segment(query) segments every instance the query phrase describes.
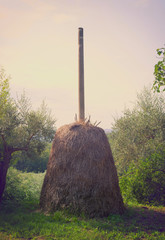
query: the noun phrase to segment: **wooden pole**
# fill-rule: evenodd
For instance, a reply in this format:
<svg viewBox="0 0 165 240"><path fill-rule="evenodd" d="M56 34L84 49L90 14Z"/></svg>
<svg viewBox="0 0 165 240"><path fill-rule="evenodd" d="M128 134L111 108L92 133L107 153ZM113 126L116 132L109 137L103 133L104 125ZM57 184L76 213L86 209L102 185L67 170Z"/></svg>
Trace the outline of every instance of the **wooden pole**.
<svg viewBox="0 0 165 240"><path fill-rule="evenodd" d="M79 49L78 51L79 57L78 55L79 61L78 67L79 69L79 121L84 121L85 119L85 112L84 95L84 58L83 41L83 28L79 28L78 35L78 45Z"/></svg>

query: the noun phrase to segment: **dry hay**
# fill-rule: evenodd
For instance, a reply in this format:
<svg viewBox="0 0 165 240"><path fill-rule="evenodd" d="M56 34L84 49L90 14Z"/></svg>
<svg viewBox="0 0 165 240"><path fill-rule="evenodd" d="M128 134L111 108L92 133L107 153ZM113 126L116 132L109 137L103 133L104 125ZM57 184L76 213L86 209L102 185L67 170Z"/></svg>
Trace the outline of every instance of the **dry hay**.
<svg viewBox="0 0 165 240"><path fill-rule="evenodd" d="M48 212L55 211L59 209L69 209L73 212L78 213L82 212L91 217L97 216L102 217L107 216L111 213L123 213L124 209L123 201L120 192L118 181L117 173L109 143L106 135L102 129L91 124L79 123L75 123L63 126L57 130L52 146L46 174L41 193L40 202L40 206L43 211Z"/></svg>

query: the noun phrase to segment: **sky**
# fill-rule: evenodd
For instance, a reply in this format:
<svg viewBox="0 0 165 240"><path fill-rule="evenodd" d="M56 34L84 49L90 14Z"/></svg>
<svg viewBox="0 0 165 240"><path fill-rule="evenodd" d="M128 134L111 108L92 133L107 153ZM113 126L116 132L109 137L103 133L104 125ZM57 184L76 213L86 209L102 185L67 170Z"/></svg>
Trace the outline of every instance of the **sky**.
<svg viewBox="0 0 165 240"><path fill-rule="evenodd" d="M99 126L105 129L111 128L115 118L121 116L125 108L131 108L136 99L138 91L140 93L145 86L151 86L154 79L153 73L154 69L154 65L158 60L156 53L156 49L164 46L165 42L165 31L164 27L165 19L165 0L0 0L0 64L11 77L10 83L12 95L15 97L25 91L27 96L31 99L33 107L38 108L44 99L56 120L56 127L58 128L63 125L74 122L75 114L78 113L78 28L83 26L84 32L84 69L85 91L85 117L90 118L92 122L101 122Z"/></svg>

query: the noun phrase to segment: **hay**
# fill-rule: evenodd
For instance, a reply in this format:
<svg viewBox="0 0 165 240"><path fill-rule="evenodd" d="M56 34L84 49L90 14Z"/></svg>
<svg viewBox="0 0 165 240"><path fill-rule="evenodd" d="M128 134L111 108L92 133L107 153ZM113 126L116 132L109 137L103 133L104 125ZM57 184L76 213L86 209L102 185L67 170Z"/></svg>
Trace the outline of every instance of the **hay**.
<svg viewBox="0 0 165 240"><path fill-rule="evenodd" d="M114 162L108 140L104 131L100 128L90 124L80 123L75 123L63 126L57 130L52 146L46 174L41 192L40 203L41 210L48 212L55 211L59 209L69 209L75 213L80 213L82 212L91 217L97 216L102 217L107 216L111 213L123 213L124 209L123 201L120 192L116 168Z"/></svg>

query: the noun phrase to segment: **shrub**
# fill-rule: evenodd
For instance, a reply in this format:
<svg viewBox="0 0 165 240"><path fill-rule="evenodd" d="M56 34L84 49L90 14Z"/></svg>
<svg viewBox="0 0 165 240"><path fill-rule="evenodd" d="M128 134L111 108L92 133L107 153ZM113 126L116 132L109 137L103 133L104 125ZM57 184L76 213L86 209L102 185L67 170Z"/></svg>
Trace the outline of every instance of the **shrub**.
<svg viewBox="0 0 165 240"><path fill-rule="evenodd" d="M157 152L153 154L149 157L145 159L140 160L138 164L138 166L134 164L130 165L128 170L120 179L120 185L123 195L123 196L126 201L136 199L138 203L148 204L155 205L165 205L165 163L164 158L165 154L165 150L163 151Z"/></svg>
<svg viewBox="0 0 165 240"><path fill-rule="evenodd" d="M8 171L7 178L6 188L4 192L3 199L6 200L10 200L18 202L27 201L36 201L38 202L39 200L41 188L43 181L45 173L36 174L34 173L23 173L20 171L12 167L10 167Z"/></svg>

